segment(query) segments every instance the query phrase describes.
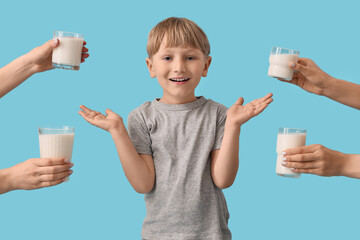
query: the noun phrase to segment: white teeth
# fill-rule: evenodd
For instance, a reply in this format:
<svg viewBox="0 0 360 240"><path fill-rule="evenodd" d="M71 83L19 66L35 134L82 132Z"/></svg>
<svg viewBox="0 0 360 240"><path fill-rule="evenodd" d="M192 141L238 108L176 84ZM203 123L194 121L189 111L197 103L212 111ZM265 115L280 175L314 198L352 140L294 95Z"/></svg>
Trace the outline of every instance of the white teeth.
<svg viewBox="0 0 360 240"><path fill-rule="evenodd" d="M189 78L184 78L180 79L169 79L172 81L180 82L189 80Z"/></svg>

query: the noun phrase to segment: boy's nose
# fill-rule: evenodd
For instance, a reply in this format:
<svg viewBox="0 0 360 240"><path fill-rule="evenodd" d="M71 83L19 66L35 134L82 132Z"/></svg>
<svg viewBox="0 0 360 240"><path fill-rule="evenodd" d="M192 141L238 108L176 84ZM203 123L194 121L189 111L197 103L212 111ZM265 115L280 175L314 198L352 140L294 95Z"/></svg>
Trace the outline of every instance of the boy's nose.
<svg viewBox="0 0 360 240"><path fill-rule="evenodd" d="M175 61L174 64L174 69L173 67L174 72L185 72L186 70L185 62L182 60L177 60L179 61Z"/></svg>

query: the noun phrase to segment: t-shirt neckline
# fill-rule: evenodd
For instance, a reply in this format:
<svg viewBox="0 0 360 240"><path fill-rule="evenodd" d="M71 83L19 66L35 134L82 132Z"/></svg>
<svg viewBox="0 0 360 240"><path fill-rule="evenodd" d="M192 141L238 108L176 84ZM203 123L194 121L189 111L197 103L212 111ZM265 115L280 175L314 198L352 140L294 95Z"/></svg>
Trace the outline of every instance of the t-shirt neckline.
<svg viewBox="0 0 360 240"><path fill-rule="evenodd" d="M160 98L158 98L154 99L152 103L157 107L166 110L171 110L175 111L180 110L190 110L198 107L204 103L205 103L206 99L205 97L201 96L196 98L198 99L194 101L189 103L181 104L170 104L159 102Z"/></svg>

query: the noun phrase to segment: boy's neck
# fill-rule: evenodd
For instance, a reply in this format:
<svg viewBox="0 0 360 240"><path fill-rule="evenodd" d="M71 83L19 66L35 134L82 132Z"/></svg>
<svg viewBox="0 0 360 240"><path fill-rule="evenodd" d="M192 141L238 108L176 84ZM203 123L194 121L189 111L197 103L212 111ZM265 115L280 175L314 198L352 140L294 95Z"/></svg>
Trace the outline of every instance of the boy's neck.
<svg viewBox="0 0 360 240"><path fill-rule="evenodd" d="M168 97L163 95L163 97L159 99L159 102L169 104L184 104L196 101L198 98L194 95L186 97Z"/></svg>

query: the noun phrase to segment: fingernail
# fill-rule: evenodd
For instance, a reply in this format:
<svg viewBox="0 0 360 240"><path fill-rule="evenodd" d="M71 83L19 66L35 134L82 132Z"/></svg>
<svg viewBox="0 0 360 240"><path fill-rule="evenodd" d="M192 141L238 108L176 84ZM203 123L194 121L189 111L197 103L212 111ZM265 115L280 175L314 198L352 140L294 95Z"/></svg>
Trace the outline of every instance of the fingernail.
<svg viewBox="0 0 360 240"><path fill-rule="evenodd" d="M70 163L70 168L74 166L74 164L72 163Z"/></svg>
<svg viewBox="0 0 360 240"><path fill-rule="evenodd" d="M288 159L285 157L284 156L282 160L285 161Z"/></svg>
<svg viewBox="0 0 360 240"><path fill-rule="evenodd" d="M286 155L286 152L282 152L282 155Z"/></svg>
<svg viewBox="0 0 360 240"><path fill-rule="evenodd" d="M283 162L281 163L283 166L287 165L287 162Z"/></svg>
<svg viewBox="0 0 360 240"><path fill-rule="evenodd" d="M65 159L65 163L68 163L71 162L67 159Z"/></svg>
<svg viewBox="0 0 360 240"><path fill-rule="evenodd" d="M69 173L70 176L73 172L73 170L70 170Z"/></svg>
<svg viewBox="0 0 360 240"><path fill-rule="evenodd" d="M53 39L53 43L56 44L58 41L58 39Z"/></svg>
<svg viewBox="0 0 360 240"><path fill-rule="evenodd" d="M295 67L295 63L293 62L290 63L291 68L294 68Z"/></svg>
<svg viewBox="0 0 360 240"><path fill-rule="evenodd" d="M296 168L291 168L292 171L296 170L294 169Z"/></svg>

